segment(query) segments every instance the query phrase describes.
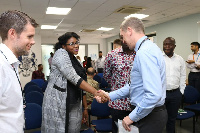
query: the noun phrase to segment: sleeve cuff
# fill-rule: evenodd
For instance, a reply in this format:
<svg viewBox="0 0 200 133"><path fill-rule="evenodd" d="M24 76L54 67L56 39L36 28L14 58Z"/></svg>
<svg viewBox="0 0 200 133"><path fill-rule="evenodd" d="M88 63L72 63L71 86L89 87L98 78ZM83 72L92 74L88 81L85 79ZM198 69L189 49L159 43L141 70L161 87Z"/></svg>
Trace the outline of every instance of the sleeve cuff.
<svg viewBox="0 0 200 133"><path fill-rule="evenodd" d="M79 87L80 85L83 80L84 79L80 78L77 83L76 86Z"/></svg>

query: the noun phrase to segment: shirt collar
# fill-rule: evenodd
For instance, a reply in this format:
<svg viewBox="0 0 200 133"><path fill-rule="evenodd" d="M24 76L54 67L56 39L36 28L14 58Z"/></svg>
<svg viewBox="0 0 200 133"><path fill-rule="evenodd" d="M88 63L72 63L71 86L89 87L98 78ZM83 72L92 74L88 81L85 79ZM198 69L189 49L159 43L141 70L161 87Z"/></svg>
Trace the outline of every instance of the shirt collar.
<svg viewBox="0 0 200 133"><path fill-rule="evenodd" d="M140 45L143 40L147 38L147 36L144 36L138 40L135 47L135 51L137 52Z"/></svg>
<svg viewBox="0 0 200 133"><path fill-rule="evenodd" d="M169 58L164 52L163 50L163 56L165 56ZM172 57L171 58L177 57L176 56L175 52Z"/></svg>
<svg viewBox="0 0 200 133"><path fill-rule="evenodd" d="M6 57L8 61L10 64L19 63L19 61L13 53L5 44L1 43L0 45L0 49Z"/></svg>

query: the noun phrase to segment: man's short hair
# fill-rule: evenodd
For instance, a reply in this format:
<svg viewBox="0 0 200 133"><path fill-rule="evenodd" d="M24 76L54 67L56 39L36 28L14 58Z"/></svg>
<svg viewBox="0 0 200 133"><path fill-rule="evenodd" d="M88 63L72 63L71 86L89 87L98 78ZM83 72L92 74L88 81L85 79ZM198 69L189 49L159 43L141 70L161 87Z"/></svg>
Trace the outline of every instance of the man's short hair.
<svg viewBox="0 0 200 133"><path fill-rule="evenodd" d="M99 51L99 53L102 53L102 51Z"/></svg>
<svg viewBox="0 0 200 133"><path fill-rule="evenodd" d="M113 44L115 44L122 45L122 41L119 39L115 39L117 40L114 40Z"/></svg>
<svg viewBox="0 0 200 133"><path fill-rule="evenodd" d="M21 34L21 33L24 29L27 24L30 23L35 29L38 25L34 19L30 17L26 14L20 11L14 10L12 11L10 10L5 12L0 15L0 35L2 39L2 41L6 40L8 38L7 36L8 32L11 28L15 30L17 34Z"/></svg>
<svg viewBox="0 0 200 133"><path fill-rule="evenodd" d="M197 48L200 48L200 44L197 42L192 42L191 45L195 45L199 47Z"/></svg>
<svg viewBox="0 0 200 133"><path fill-rule="evenodd" d="M39 63L38 68L43 65L41 63L40 65Z"/></svg>
<svg viewBox="0 0 200 133"><path fill-rule="evenodd" d="M164 41L169 39L170 40L175 44L176 44L176 42L174 38L172 37L167 37L163 42L164 44Z"/></svg>
<svg viewBox="0 0 200 133"><path fill-rule="evenodd" d="M120 27L121 30L126 32L128 27L130 27L136 31L134 32L141 33L145 33L144 30L145 29L143 23L140 19L133 17L131 17L123 21Z"/></svg>
<svg viewBox="0 0 200 133"><path fill-rule="evenodd" d="M95 69L91 67L87 69L87 74L93 76L95 73Z"/></svg>

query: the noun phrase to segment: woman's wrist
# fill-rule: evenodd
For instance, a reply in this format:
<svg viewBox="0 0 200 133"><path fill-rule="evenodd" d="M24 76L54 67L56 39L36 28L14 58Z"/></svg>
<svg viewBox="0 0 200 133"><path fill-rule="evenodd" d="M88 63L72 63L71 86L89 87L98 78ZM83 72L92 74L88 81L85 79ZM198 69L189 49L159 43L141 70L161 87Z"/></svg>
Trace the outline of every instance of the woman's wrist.
<svg viewBox="0 0 200 133"><path fill-rule="evenodd" d="M84 107L84 110L88 110L88 107Z"/></svg>

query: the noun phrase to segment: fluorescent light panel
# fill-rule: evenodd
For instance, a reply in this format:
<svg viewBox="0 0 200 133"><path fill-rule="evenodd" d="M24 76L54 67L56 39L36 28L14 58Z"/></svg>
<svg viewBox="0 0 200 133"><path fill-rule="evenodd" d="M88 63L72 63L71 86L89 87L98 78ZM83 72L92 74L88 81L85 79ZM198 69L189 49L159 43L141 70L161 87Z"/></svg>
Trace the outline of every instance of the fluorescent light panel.
<svg viewBox="0 0 200 133"><path fill-rule="evenodd" d="M57 27L58 26L48 25L41 25L41 29L56 29Z"/></svg>
<svg viewBox="0 0 200 133"><path fill-rule="evenodd" d="M72 8L62 8L52 7L48 7L46 13L46 14L50 14L61 15L67 15L71 9Z"/></svg>
<svg viewBox="0 0 200 133"><path fill-rule="evenodd" d="M115 28L110 28L102 27L96 30L98 30L109 31Z"/></svg>
<svg viewBox="0 0 200 133"><path fill-rule="evenodd" d="M123 19L127 19L131 17L135 17L139 19L142 19L148 17L150 15L140 14L131 14L127 16Z"/></svg>

